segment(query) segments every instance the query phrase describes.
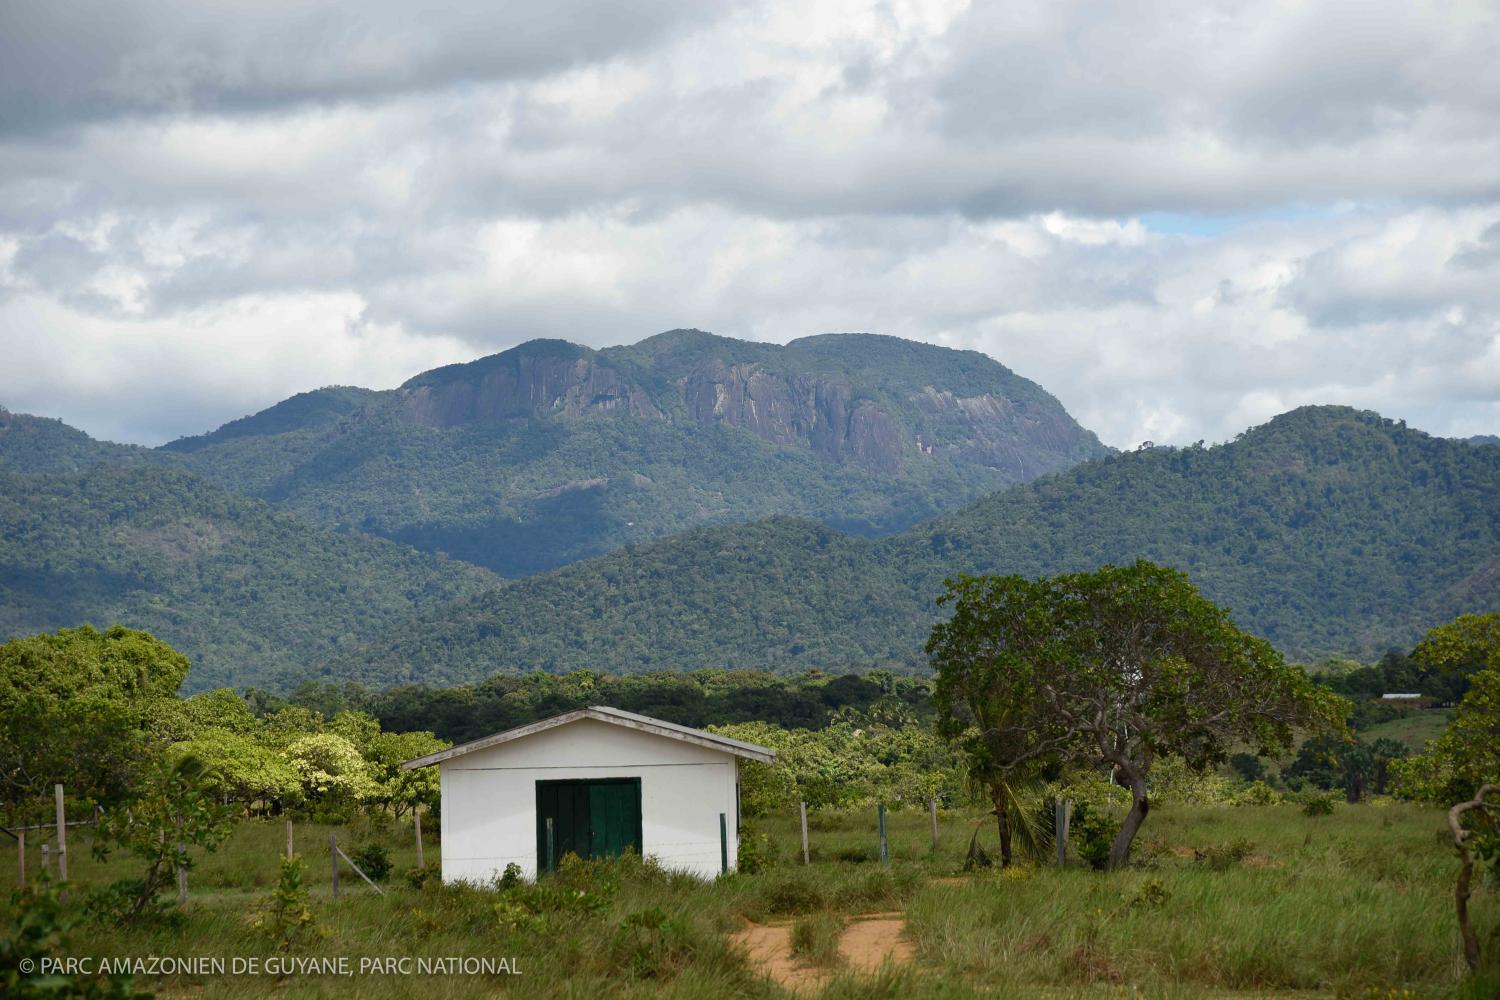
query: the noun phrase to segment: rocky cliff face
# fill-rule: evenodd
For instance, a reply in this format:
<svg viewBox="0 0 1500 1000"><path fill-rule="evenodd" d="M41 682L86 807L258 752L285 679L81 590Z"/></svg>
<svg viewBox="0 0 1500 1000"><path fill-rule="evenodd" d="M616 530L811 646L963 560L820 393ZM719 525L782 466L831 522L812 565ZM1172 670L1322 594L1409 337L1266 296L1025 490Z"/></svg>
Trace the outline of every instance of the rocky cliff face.
<svg viewBox="0 0 1500 1000"><path fill-rule="evenodd" d="M653 354L650 341L631 349L597 352L558 341L537 341L473 363L435 370L411 380L399 391L400 407L409 418L424 426L443 427L527 418L635 418L728 425L782 446L804 448L827 460L882 474L893 474L910 463L945 458L1002 472L1012 481L1024 481L1109 451L1077 424L1054 398L987 358L994 389L965 395L944 384L941 370L903 370L901 379L870 379L868 371L841 372L825 355L811 358L792 346L750 345L690 330L663 336L664 348ZM936 362L959 352L899 342ZM973 373L966 370L965 384L973 385Z"/></svg>

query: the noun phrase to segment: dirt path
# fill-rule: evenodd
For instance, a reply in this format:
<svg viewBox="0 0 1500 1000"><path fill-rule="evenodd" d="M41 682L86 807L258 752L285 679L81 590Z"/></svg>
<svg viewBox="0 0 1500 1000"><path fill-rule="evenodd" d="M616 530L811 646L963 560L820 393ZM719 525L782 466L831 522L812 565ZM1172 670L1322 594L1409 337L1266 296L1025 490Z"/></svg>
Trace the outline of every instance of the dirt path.
<svg viewBox="0 0 1500 1000"><path fill-rule="evenodd" d="M767 975L784 988L798 993L811 994L819 991L836 970L806 965L792 956L790 924L763 925L747 922L746 926L732 935L733 942L746 948L753 967ZM901 913L866 914L851 918L840 937L839 954L849 968L859 974L875 973L888 960L898 964L911 963L915 953L913 946L904 937L905 924Z"/></svg>

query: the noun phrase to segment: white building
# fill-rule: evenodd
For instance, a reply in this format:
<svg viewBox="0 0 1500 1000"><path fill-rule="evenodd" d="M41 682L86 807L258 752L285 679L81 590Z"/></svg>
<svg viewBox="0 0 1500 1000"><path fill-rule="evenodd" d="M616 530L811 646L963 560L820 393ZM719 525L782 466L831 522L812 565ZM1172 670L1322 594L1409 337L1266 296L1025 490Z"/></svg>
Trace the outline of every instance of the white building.
<svg viewBox="0 0 1500 1000"><path fill-rule="evenodd" d="M582 857L617 855L629 846L669 867L711 878L734 868L738 847L738 759L774 762L774 750L612 708L594 706L490 736L403 763L403 770L438 765L441 777L441 852L443 881L489 882L513 862L530 878L571 851Z"/></svg>

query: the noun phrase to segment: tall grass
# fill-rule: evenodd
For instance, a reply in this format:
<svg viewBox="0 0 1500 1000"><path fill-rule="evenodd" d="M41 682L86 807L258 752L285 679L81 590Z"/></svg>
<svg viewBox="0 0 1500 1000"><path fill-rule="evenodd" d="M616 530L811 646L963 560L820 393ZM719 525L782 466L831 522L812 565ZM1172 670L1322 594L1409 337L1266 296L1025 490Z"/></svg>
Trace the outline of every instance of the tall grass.
<svg viewBox="0 0 1500 1000"><path fill-rule="evenodd" d="M178 975L137 983L167 996L245 997L266 995L447 998L473 995L750 997L783 995L729 943L745 919L800 924L802 946L827 958L831 929L855 913L904 910L918 961L872 979L837 970L824 990L831 997L973 995L1244 997L1297 993L1373 998L1406 988L1421 996L1483 997L1494 980L1464 982L1452 912L1454 858L1436 837L1441 813L1404 805L1339 806L1331 817L1305 817L1295 805L1255 807L1161 807L1143 829L1138 866L1110 874L1031 862L1010 870L961 875L963 856L976 825L993 840L993 820L976 811L944 814L936 853L925 813L893 811L887 819L892 865L879 865L874 809L814 816L811 865L803 866L796 816L757 821L778 859L766 872L705 883L640 862L588 867L561 881L560 890L597 894L598 908L562 903L563 893L513 899L528 920L502 920L498 891L459 886L412 889L401 875L416 862L411 827L377 823L337 831L346 850L372 840L391 849L396 871L380 898L344 868L339 900L330 897L327 826L297 825L297 844L307 863L311 906L325 933L302 952L313 958L468 956L515 959L520 976L229 977ZM189 904L180 929L80 924L67 948L74 955L264 956L275 951L250 925L276 881L286 833L279 822L248 821L191 872ZM69 832L74 909L90 888L131 873L128 860L99 863L88 856L89 831ZM1481 935L1500 951L1500 898L1487 882L1473 900ZM0 864L15 872L14 847L0 852ZM441 851L428 830L428 861ZM34 837L28 868L40 865Z"/></svg>

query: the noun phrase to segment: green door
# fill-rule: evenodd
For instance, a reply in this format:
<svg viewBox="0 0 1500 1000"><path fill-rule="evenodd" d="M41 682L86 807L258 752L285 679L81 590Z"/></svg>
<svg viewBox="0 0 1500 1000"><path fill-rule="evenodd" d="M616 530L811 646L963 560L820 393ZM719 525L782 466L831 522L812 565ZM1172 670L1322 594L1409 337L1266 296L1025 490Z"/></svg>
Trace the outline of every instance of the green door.
<svg viewBox="0 0 1500 1000"><path fill-rule="evenodd" d="M585 859L620 855L628 846L640 854L642 847L640 799L641 787L640 778L537 781L537 827L538 871L548 870L547 820L552 819L552 844L550 858L554 864L569 852Z"/></svg>

